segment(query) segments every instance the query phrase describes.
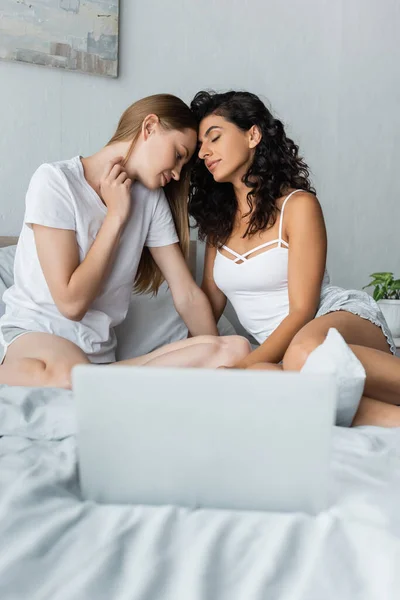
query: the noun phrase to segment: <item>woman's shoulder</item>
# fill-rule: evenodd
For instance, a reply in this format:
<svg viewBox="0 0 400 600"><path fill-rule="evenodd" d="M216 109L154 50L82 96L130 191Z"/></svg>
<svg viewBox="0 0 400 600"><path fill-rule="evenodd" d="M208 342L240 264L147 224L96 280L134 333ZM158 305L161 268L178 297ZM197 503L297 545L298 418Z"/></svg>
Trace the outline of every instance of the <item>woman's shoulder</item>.
<svg viewBox="0 0 400 600"><path fill-rule="evenodd" d="M67 160L52 162L46 162L41 164L32 175L31 182L42 183L47 183L51 182L59 184L63 184L66 180L67 174L72 171L76 171L78 167L77 160L80 157L76 157Z"/></svg>
<svg viewBox="0 0 400 600"><path fill-rule="evenodd" d="M281 197L277 199L276 203L277 209L282 210L283 206L286 214L286 211L295 212L312 209L320 206L319 200L315 194L301 189L290 188Z"/></svg>
<svg viewBox="0 0 400 600"><path fill-rule="evenodd" d="M281 211L284 208L283 226L286 233L289 237L291 230L300 228L302 229L311 225L324 228L324 219L322 209L319 201L316 195L310 192L304 190L300 190L293 193L296 190L291 190L280 199L280 205L276 204Z"/></svg>

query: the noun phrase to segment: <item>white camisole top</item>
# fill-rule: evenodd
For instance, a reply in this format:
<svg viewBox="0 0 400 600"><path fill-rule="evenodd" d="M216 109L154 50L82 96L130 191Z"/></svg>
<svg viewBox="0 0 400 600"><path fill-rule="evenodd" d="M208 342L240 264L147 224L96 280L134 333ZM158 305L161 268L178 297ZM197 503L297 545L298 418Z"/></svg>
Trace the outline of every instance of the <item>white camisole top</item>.
<svg viewBox="0 0 400 600"><path fill-rule="evenodd" d="M224 245L223 248L235 258L230 259L217 250L214 264L213 275L216 284L230 301L243 327L261 344L278 326L289 313L288 282L288 243L282 239L282 229L285 205L292 195L302 190L295 190L286 197L281 209L278 238L260 245L241 255ZM253 257L250 256L259 250L276 245ZM329 277L326 271L322 285L329 284Z"/></svg>

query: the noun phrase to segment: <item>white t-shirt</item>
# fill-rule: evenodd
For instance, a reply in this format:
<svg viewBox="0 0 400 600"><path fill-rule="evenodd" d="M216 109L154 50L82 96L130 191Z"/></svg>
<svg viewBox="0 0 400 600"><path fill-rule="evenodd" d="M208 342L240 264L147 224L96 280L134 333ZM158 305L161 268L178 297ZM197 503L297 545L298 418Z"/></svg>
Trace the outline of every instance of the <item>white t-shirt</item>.
<svg viewBox="0 0 400 600"><path fill-rule="evenodd" d="M100 293L80 322L73 322L60 313L51 295L38 259L32 224L75 231L81 263L86 256L106 216L107 208L85 178L80 156L64 161L41 165L33 175L27 193L24 223L16 251L14 271L15 284L2 295L7 310L0 320L0 328L12 326L36 332L48 332L64 337L79 346L93 363L113 362L115 358L116 337L113 328L124 320L128 310L134 281L143 247L160 247L179 242L168 202L162 189L149 190L137 182L131 188L132 208L130 216L123 233L112 270Z"/></svg>

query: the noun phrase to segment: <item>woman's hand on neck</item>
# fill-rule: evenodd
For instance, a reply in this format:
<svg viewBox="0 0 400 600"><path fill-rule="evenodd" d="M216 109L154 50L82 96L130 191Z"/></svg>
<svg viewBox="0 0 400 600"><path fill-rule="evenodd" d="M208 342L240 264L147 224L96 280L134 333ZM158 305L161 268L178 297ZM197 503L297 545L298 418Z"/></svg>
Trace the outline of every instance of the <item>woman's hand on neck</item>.
<svg viewBox="0 0 400 600"><path fill-rule="evenodd" d="M99 151L88 157L81 157L81 162L83 167L85 179L98 195L101 197L100 190L100 181L107 166L110 161L115 159L120 156L125 158L130 147L130 142L117 142L104 147ZM129 175L133 182L137 178L136 173L130 173Z"/></svg>

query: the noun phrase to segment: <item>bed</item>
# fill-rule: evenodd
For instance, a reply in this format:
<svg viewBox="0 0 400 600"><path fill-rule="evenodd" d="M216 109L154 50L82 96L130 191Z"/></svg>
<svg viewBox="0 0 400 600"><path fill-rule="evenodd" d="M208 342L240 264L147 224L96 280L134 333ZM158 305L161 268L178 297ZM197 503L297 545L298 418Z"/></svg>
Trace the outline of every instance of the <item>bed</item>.
<svg viewBox="0 0 400 600"><path fill-rule="evenodd" d="M14 388L2 385L0 393L0 600L28 599L41 600L267 600L337 600L396 600L400 594L400 429L360 428L356 429L334 428L331 469L330 508L316 517L299 514L239 512L203 510L191 511L175 507L103 506L83 501L80 494L76 454L76 429L74 400L71 392L52 389ZM161 336L171 336L171 324L176 322L170 313L168 291L164 291L155 306L146 298L140 309L162 314L158 323L168 323ZM10 265L0 259L2 285L9 286ZM13 256L11 246L3 252L3 258ZM182 335L180 328L173 335Z"/></svg>

